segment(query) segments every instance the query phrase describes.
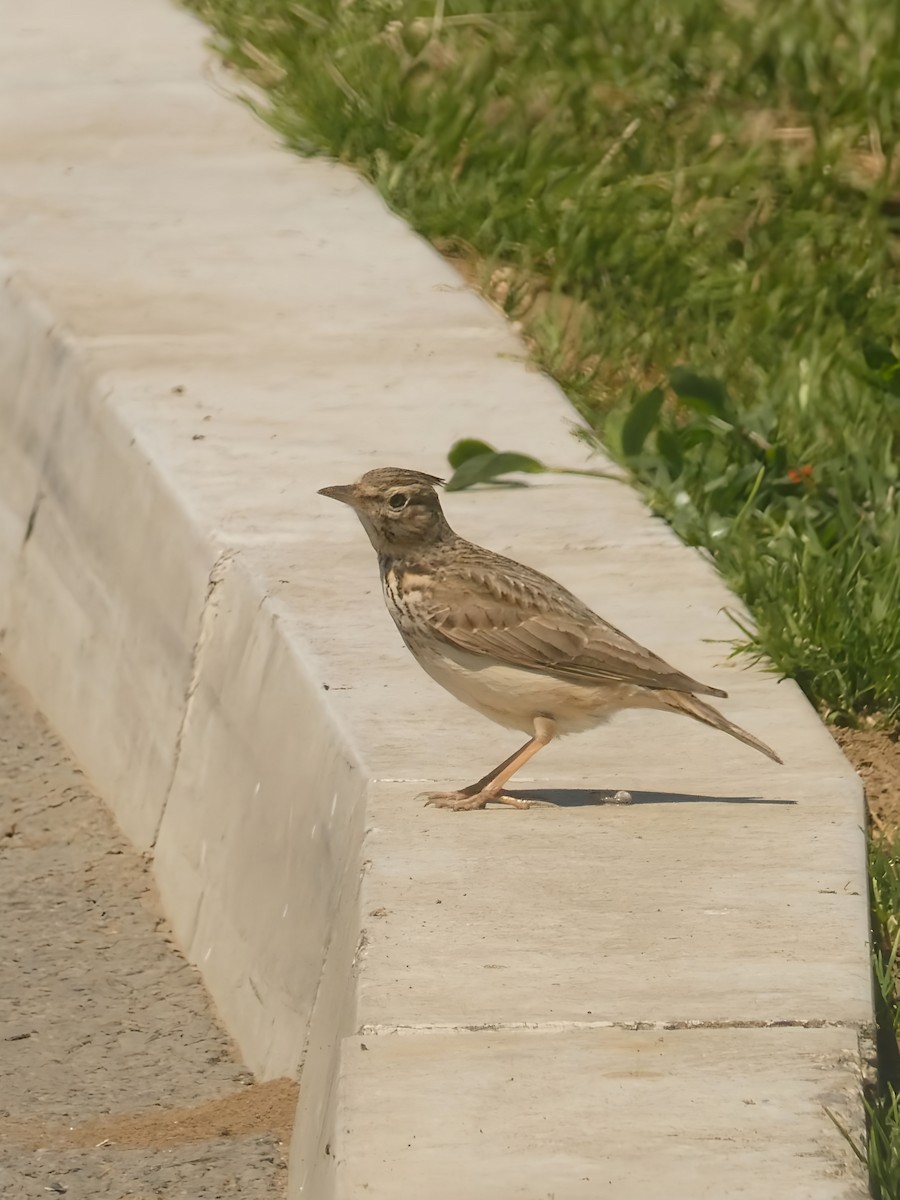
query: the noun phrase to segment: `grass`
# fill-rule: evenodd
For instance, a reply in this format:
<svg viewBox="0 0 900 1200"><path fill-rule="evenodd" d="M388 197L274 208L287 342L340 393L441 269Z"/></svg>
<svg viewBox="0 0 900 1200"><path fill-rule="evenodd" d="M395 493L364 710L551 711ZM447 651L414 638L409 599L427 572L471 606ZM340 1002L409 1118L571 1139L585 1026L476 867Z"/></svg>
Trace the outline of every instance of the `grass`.
<svg viewBox="0 0 900 1200"><path fill-rule="evenodd" d="M765 6L742 0L583 0L578 6L535 0L191 0L191 6L213 26L222 55L267 92L266 116L297 151L345 160L372 181L391 205L463 267L522 326L540 365L559 380L599 441L630 468L651 503L688 542L707 548L753 614L745 644L797 679L828 720L894 724L900 719L900 328L900 7L880 0L789 0ZM895 973L900 870L889 846L873 849L872 880L884 1029L896 1048ZM888 1072L872 1111L868 1156L875 1195L900 1200L900 1077Z"/></svg>

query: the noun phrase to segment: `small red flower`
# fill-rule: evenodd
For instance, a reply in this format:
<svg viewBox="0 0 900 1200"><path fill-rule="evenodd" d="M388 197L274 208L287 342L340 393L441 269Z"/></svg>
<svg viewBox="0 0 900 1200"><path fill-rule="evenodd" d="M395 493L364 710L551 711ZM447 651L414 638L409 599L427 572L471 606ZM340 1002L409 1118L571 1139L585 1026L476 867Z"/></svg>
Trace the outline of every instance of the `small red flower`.
<svg viewBox="0 0 900 1200"><path fill-rule="evenodd" d="M796 485L813 482L813 469L811 465L803 465L798 468L790 468L787 472L787 477L790 483Z"/></svg>

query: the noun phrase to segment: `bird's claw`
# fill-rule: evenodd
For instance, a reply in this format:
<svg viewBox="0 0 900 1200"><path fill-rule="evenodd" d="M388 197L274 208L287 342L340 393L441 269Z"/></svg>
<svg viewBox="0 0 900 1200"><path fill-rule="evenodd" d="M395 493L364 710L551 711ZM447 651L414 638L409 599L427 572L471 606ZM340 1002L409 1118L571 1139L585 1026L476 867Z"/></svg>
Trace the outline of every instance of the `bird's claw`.
<svg viewBox="0 0 900 1200"><path fill-rule="evenodd" d="M485 808L490 801L519 809L528 809L536 807L556 807L546 801L532 800L513 796L503 793L494 794L484 791L471 795L462 790L453 792L443 792L421 793L418 798L425 795L425 806L447 809L453 811L470 811Z"/></svg>

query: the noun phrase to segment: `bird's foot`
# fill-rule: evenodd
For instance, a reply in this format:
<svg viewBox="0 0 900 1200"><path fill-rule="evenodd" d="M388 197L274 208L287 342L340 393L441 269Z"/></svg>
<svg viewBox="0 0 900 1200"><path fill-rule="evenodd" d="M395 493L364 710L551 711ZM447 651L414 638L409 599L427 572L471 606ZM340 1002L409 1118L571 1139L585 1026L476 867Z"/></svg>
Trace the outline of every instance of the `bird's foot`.
<svg viewBox="0 0 900 1200"><path fill-rule="evenodd" d="M540 806L554 807L541 801L529 800L500 793L492 793L486 789L474 794L463 791L421 793L426 797L425 805L457 811L469 811L485 808L490 801L521 809L527 809Z"/></svg>
<svg viewBox="0 0 900 1200"><path fill-rule="evenodd" d="M453 791L449 792L437 792L421 793L420 796L425 796L425 806L449 809L453 811L468 811L486 807L489 798L483 791L471 796L464 791Z"/></svg>

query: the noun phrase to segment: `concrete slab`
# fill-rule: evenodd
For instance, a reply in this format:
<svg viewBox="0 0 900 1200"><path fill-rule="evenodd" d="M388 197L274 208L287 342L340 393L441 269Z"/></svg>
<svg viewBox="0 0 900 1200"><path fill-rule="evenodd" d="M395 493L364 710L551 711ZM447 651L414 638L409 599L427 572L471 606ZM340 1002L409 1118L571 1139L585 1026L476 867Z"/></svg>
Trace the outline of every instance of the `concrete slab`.
<svg viewBox="0 0 900 1200"><path fill-rule="evenodd" d="M189 693L175 773L155 849L155 875L174 912L176 936L202 969L228 1027L240 1030L249 1066L266 1077L299 1070L330 944L350 924L354 946L359 928L356 900L365 780L354 752L318 695L322 687L282 633L275 615L263 609L257 585L232 558L223 556L203 617L196 657L202 664Z"/></svg>
<svg viewBox="0 0 900 1200"><path fill-rule="evenodd" d="M33 532L42 474L61 402L72 392L84 391L83 367L72 344L59 336L53 314L34 297L11 283L0 289L0 377L4 382L4 436L0 441L0 477L3 481L0 505L0 560L10 568L0 572L0 631L9 624L15 563Z"/></svg>
<svg viewBox="0 0 900 1200"><path fill-rule="evenodd" d="M464 534L554 574L610 619L691 673L730 690L726 711L785 755L784 769L697 725L642 713L542 752L518 784L554 793L558 810L461 814L425 812L412 797L426 785L463 782L510 752L510 739L441 692L406 656L380 600L374 557L353 517L314 492L388 462L441 472L451 441L472 434L570 466L584 462L569 406L547 379L523 366L523 349L500 319L353 174L325 162L301 162L277 149L274 136L209 82L203 28L160 0L132 0L126 27L116 0L0 2L0 252L11 261L0 289L0 608L5 653L141 847L151 847L165 907L248 1061L262 1073L304 1070L291 1182L293 1196L380 1194L439 1197L441 1187L503 1200L549 1176L576 1190L597 1167L640 1195L667 1195L667 1171L686 1195L831 1195L834 1128L822 1124L816 1097L849 1089L849 1127L859 1124L856 1036L871 1021L861 786L794 685L728 661L731 598L706 560L684 548L624 484L546 477L527 489L447 496L447 514ZM457 1096L497 1082L493 1045L461 1030L497 1024L524 1086L507 1088L492 1118L525 1138L493 1136L488 1158ZM651 1088L633 1081L634 1036L608 1026L702 1024L663 1036ZM608 1121L628 1154L598 1158L572 1115L581 1097ZM623 788L637 795L630 809L597 806L594 792ZM643 1157L629 1137L651 1123L660 1153ZM738 1105L738 1061L759 1104ZM410 1157L404 1130L419 1130L428 1153ZM757 1025L793 1023L770 1041Z"/></svg>
<svg viewBox="0 0 900 1200"><path fill-rule="evenodd" d="M362 904L366 950L359 981L359 1014L362 1027L438 1029L583 1025L603 1023L835 1022L858 1026L871 1020L870 978L854 968L868 946L867 893L861 882L858 829L838 809L835 787L824 812L815 790L797 780L783 792L716 786L686 794L634 770L616 773L614 785L634 789L631 806L604 805L589 783L543 794L558 798L559 809L488 809L477 818L421 808L411 802L416 786L382 785L371 793ZM846 789L843 804L851 811L858 796Z"/></svg>
<svg viewBox="0 0 900 1200"><path fill-rule="evenodd" d="M13 373L4 377L4 408L9 417L2 441L7 470L3 483L6 568L3 572L4 653L41 701L45 713L79 750L102 794L115 799L116 815L128 835L142 850L152 845L174 768L176 745L196 636L216 552L184 515L154 457L110 407L87 362L68 335L59 333L19 281L3 288L6 312L16 314L5 329L27 349L25 359L9 363Z"/></svg>
<svg viewBox="0 0 900 1200"><path fill-rule="evenodd" d="M828 1112L859 1142L863 1132L856 1100L856 1043L849 1030L728 1030L630 1032L615 1030L550 1034L490 1032L453 1037L445 1035L354 1039L348 1046L334 1153L338 1159L339 1200L421 1200L514 1200L594 1200L601 1196L624 1200L772 1200L847 1200L868 1195L855 1159Z"/></svg>

